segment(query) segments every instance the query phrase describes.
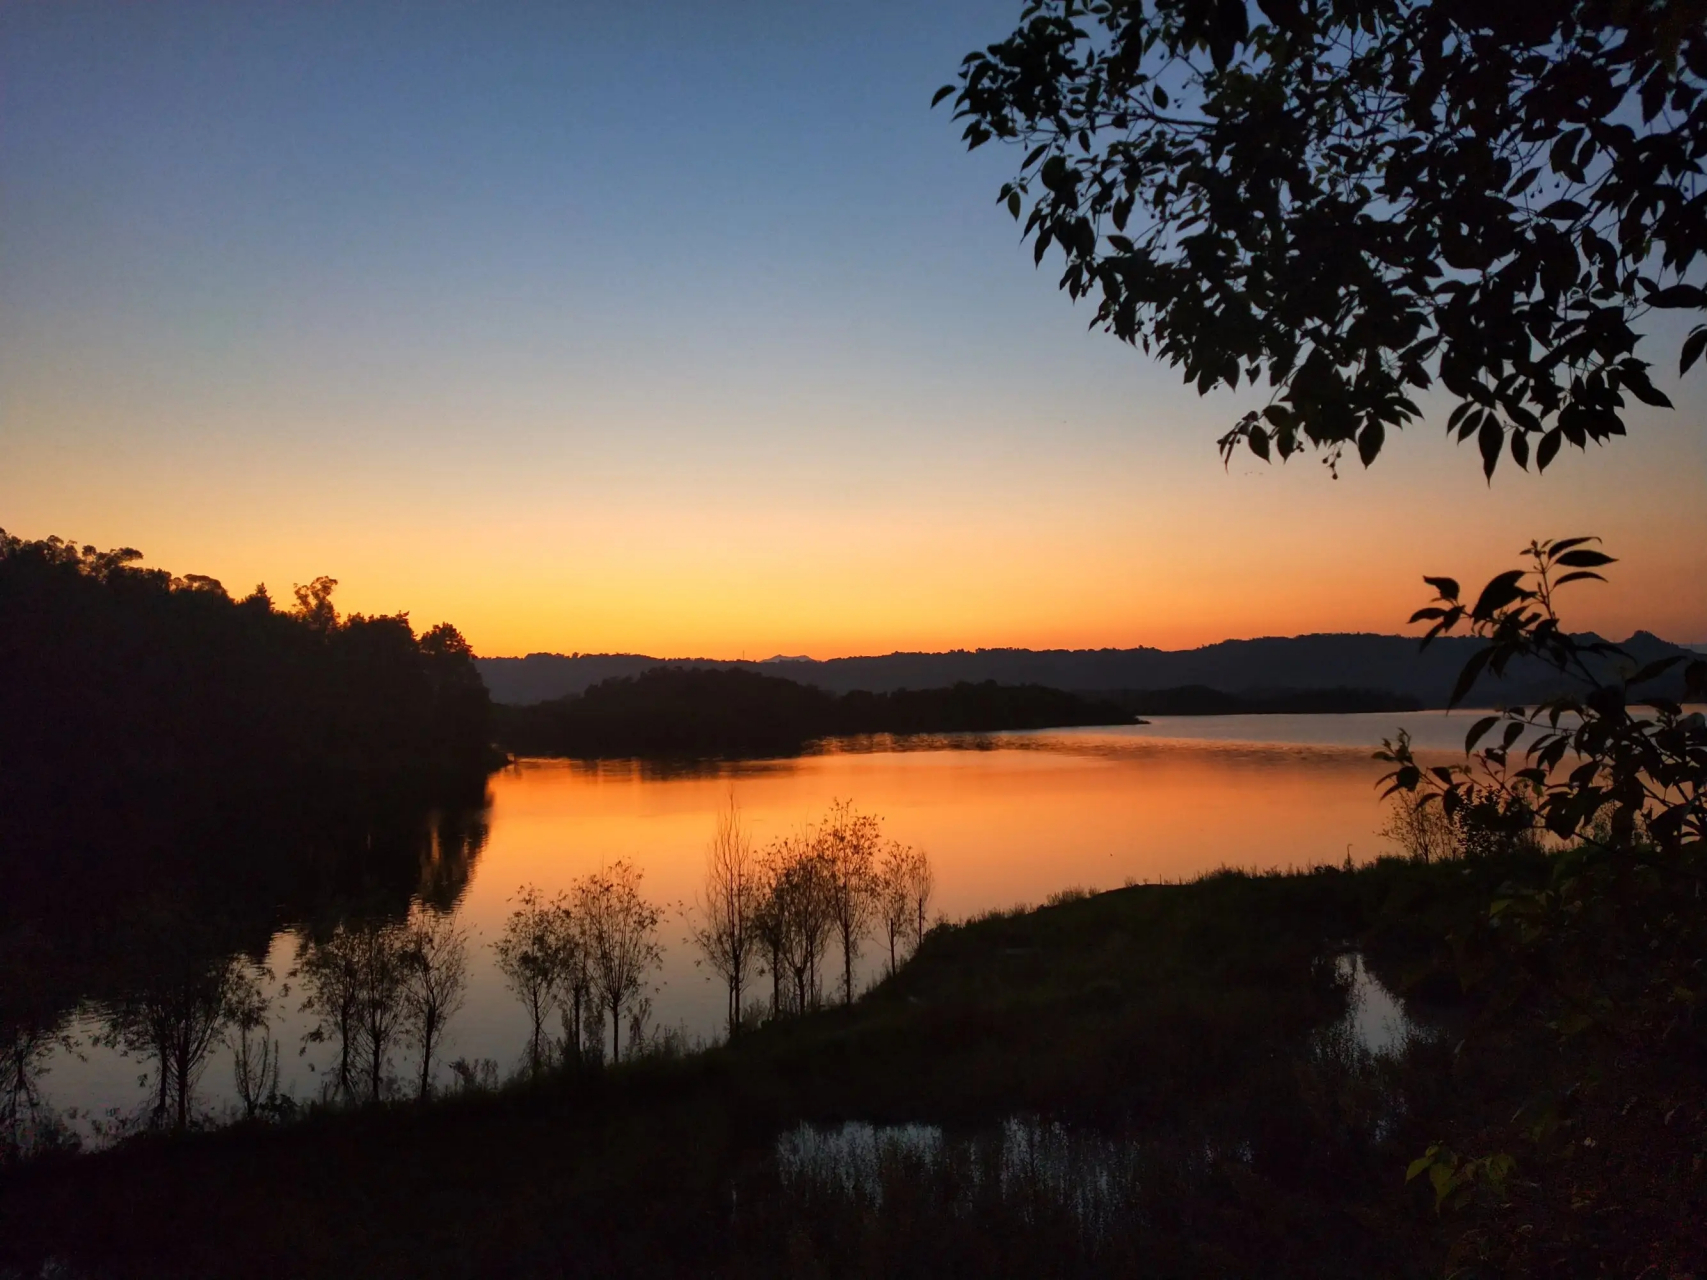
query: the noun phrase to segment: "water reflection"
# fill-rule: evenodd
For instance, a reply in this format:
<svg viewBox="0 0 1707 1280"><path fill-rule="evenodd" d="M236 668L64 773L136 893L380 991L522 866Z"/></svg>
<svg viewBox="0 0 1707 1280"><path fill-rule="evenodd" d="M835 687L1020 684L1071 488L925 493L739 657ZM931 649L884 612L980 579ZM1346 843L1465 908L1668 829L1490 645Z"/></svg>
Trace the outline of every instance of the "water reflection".
<svg viewBox="0 0 1707 1280"><path fill-rule="evenodd" d="M70 1118L86 1137L148 1125L186 1126L235 1102L236 1085L226 1033L239 1003L249 1008L250 1032L290 1019L278 943L289 934L331 929L354 912L400 920L414 902L450 911L464 894L488 834L482 791L471 795L341 793L334 788L284 796L258 788L239 795L128 795L84 812L9 813L0 850L0 973L0 1046L9 1072L2 1109L7 1149L38 1144ZM271 1049L264 1075L272 1077L278 1051Z"/></svg>
<svg viewBox="0 0 1707 1280"><path fill-rule="evenodd" d="M1363 1052L1376 1056L1390 1057L1402 1053L1413 1037L1421 1033L1408 1015L1402 999L1391 992L1369 969L1361 953L1351 952L1336 957L1337 974L1346 987L1347 1006L1345 1013L1329 1034L1344 1038Z"/></svg>
<svg viewBox="0 0 1707 1280"><path fill-rule="evenodd" d="M757 843L791 832L841 797L885 818L885 835L930 852L941 910L952 919L1044 898L1070 884L1098 890L1130 882L1188 878L1217 866L1294 867L1372 857L1383 849L1371 748L1401 721L1426 745L1459 740L1469 716L1265 716L1165 722L1116 729L841 741L798 759L701 763L524 761L491 777L486 793L455 798L190 793L123 808L101 802L32 826L7 813L0 821L0 1029L73 1030L87 1060L52 1051L42 1094L60 1108L131 1114L155 1101L135 1084L146 1064L95 1043L106 1013L178 946L209 959L237 956L272 971L268 1032L283 1048L282 1094L315 1098L330 1062L325 1047L303 1042L313 1022L284 990L302 942L325 939L350 918L402 922L413 903L452 913L469 935L468 993L463 1009L447 1027L443 1058L516 1065L526 1041L525 1017L494 967L491 948L525 883L549 896L620 858L643 870L646 898L666 908L664 970L649 997L655 1025L710 1037L724 1020L724 993L695 965L684 912L698 893L715 813L734 792ZM196 1089L205 1109L239 1108L229 1050L212 1048ZM868 948L860 986L877 976L880 949Z"/></svg>

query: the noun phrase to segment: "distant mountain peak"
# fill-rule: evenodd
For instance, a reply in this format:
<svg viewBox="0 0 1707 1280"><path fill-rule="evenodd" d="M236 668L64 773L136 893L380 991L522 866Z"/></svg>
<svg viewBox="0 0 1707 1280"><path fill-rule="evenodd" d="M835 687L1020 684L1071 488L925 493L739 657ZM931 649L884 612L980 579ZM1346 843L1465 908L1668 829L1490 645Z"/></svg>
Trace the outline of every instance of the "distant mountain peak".
<svg viewBox="0 0 1707 1280"><path fill-rule="evenodd" d="M808 655L785 655L779 654L759 661L759 665L783 663L809 663L814 660Z"/></svg>

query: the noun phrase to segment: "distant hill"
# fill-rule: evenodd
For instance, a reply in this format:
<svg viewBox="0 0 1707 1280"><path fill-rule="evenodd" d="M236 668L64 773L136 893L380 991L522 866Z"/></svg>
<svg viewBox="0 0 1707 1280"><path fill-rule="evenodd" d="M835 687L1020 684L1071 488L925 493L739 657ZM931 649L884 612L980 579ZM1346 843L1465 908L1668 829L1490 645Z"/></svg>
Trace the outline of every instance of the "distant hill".
<svg viewBox="0 0 1707 1280"><path fill-rule="evenodd" d="M791 754L816 738L854 734L978 732L1132 722L1133 716L1119 706L1043 687L961 683L946 688L878 693L858 691L837 695L806 684L744 670L659 665L640 675L610 678L579 694L526 706L499 706L495 722L499 746L520 755L613 756L725 756Z"/></svg>
<svg viewBox="0 0 1707 1280"><path fill-rule="evenodd" d="M985 649L816 660L792 659L740 662L617 654L577 655L531 654L523 658L483 658L476 661L495 702L522 706L581 692L605 679L638 675L659 666L757 670L835 693L940 688L962 683L1028 684L1099 695L1112 691L1162 691L1197 685L1223 694L1262 695L1348 689L1379 692L1426 707L1444 706L1460 668L1480 642L1464 637L1443 638L1421 652L1414 637L1346 633L1226 641L1190 650L1130 649L1066 650ZM1482 703L1532 701L1554 688L1550 673L1539 668L1513 671L1503 683L1484 678L1471 698ZM1622 643L1639 663L1687 650L1642 631Z"/></svg>

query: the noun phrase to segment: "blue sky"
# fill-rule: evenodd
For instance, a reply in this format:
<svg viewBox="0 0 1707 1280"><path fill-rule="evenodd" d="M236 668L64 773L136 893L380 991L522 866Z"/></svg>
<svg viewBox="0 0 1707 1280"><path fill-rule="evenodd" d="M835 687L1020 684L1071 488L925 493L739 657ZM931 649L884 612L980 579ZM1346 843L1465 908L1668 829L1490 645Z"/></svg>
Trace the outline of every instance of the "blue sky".
<svg viewBox="0 0 1707 1280"><path fill-rule="evenodd" d="M1599 531L1633 556L1624 580L1586 604L1585 623L1707 636L1703 591L1657 584L1707 578L1702 396L1691 386L1677 414L1643 415L1637 440L1562 462L1541 483L1514 473L1484 487L1471 454L1414 431L1371 471L1332 482L1312 463L1221 470L1212 441L1242 407L1230 396L1201 401L1169 371L1087 328L993 202L1017 155L992 146L968 157L945 108L927 108L966 50L1005 33L1017 4L945 4L13 4L0 11L0 526L142 547L154 562L275 589L331 572L346 606L456 619L484 651L845 652L956 645L1193 643L1242 633L1400 626L1422 571L1493 572L1528 536Z"/></svg>

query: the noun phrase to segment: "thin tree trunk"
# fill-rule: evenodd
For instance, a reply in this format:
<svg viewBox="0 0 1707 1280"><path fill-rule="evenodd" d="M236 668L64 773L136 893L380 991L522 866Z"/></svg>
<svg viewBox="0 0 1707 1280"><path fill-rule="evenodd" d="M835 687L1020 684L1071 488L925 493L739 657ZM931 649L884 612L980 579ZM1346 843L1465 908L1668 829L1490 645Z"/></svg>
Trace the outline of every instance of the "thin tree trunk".
<svg viewBox="0 0 1707 1280"><path fill-rule="evenodd" d="M852 999L852 968L851 945L851 931L845 928L842 931L842 936L844 959L844 1005L851 1005Z"/></svg>
<svg viewBox="0 0 1707 1280"><path fill-rule="evenodd" d="M186 1069L188 1053L187 1046L180 1046L176 1073L177 1113L177 1127L181 1132L187 1125L188 1073Z"/></svg>
<svg viewBox="0 0 1707 1280"><path fill-rule="evenodd" d="M620 1062L619 1036L620 1032L620 1003L613 1001L611 1006L613 1018L612 1063L614 1065Z"/></svg>
<svg viewBox="0 0 1707 1280"><path fill-rule="evenodd" d="M435 1030L433 1014L429 1011L424 1020L422 1030L422 1056L419 1089L419 1097L424 1100L429 1094L433 1043Z"/></svg>

